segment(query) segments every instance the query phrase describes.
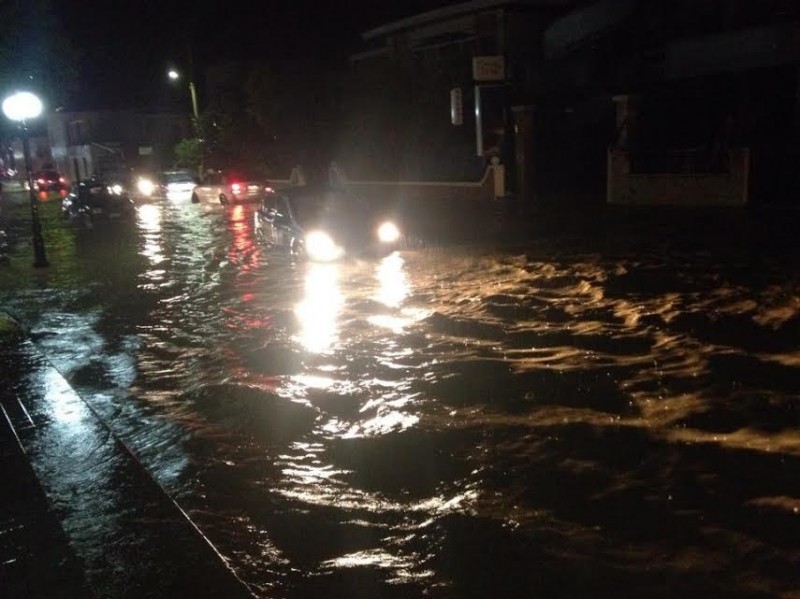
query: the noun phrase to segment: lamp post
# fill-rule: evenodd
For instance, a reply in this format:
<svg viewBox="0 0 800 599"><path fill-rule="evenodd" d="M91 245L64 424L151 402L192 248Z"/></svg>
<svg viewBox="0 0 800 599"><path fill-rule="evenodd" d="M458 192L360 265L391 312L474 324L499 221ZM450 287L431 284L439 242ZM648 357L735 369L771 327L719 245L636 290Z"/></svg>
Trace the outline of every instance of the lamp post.
<svg viewBox="0 0 800 599"><path fill-rule="evenodd" d="M193 81L190 77L189 84L189 89L194 119L196 127L199 127L199 113L196 89ZM172 68L167 71L168 78L172 81L176 81L181 78L181 74L176 69Z"/></svg>
<svg viewBox="0 0 800 599"><path fill-rule="evenodd" d="M203 139L200 119L196 89L191 74L191 69L190 67L189 85L189 89L192 106L193 116L194 132L197 139L200 144L200 153L199 164L197 165L198 175L201 179L204 171L205 151L203 144ZM168 78L174 82L178 81L181 77L180 72L174 68L170 68L167 72Z"/></svg>
<svg viewBox="0 0 800 599"><path fill-rule="evenodd" d="M38 203L34 190L30 154L27 121L37 117L42 113L43 107L41 100L34 94L29 92L16 92L4 100L2 104L2 110L6 117L13 121L19 123L22 133L23 148L29 191L29 199L32 221L32 233L35 259L33 267L45 267L49 266L46 256L38 210Z"/></svg>

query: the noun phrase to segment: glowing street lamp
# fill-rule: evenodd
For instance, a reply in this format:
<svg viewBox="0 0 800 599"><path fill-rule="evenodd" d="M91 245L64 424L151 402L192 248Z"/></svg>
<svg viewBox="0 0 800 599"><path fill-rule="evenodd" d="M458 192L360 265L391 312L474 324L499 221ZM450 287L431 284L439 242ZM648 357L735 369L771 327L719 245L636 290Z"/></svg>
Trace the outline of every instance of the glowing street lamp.
<svg viewBox="0 0 800 599"><path fill-rule="evenodd" d="M190 78L189 83L189 88L192 105L193 114L196 126L199 127L199 114L197 96L194 83ZM181 74L175 68L170 68L167 72L167 76L172 81L177 81L181 78Z"/></svg>
<svg viewBox="0 0 800 599"><path fill-rule="evenodd" d="M3 100L2 110L6 117L13 121L19 123L22 133L23 148L29 191L29 198L32 220L32 233L35 259L34 267L45 267L49 265L46 257L38 211L38 204L34 190L31 165L27 121L39 117L44 109L41 101L35 94L28 92L17 92Z"/></svg>

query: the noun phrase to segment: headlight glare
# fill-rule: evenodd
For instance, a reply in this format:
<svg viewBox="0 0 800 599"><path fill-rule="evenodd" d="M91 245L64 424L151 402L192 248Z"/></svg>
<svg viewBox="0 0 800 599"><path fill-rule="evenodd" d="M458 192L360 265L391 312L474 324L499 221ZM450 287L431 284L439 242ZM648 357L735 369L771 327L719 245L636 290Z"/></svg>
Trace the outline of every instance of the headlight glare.
<svg viewBox="0 0 800 599"><path fill-rule="evenodd" d="M155 187L153 182L149 179L145 178L140 178L137 182L137 188L142 195L146 196L150 196L153 192Z"/></svg>
<svg viewBox="0 0 800 599"><path fill-rule="evenodd" d="M320 231L315 231L308 234L305 239L305 246L308 256L314 260L325 261L330 261L338 259L342 255L342 250L327 233Z"/></svg>
<svg viewBox="0 0 800 599"><path fill-rule="evenodd" d="M378 239L384 243L395 243L400 237L400 231L396 225L390 221L386 221L380 225L377 231Z"/></svg>

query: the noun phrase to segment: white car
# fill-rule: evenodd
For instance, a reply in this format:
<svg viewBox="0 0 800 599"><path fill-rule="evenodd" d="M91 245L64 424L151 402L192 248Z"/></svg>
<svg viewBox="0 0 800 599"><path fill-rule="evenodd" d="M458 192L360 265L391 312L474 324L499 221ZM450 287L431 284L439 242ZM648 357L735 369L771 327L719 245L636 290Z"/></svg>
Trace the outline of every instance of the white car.
<svg viewBox="0 0 800 599"><path fill-rule="evenodd" d="M190 171L170 171L162 174L162 185L168 200L173 201L183 201L193 198L193 193L197 185L197 181Z"/></svg>
<svg viewBox="0 0 800 599"><path fill-rule="evenodd" d="M270 184L261 177L257 177L251 174L229 171L231 172L216 171L208 173L200 183L193 189L192 202L214 203L218 202L222 204L259 201L264 195L272 190Z"/></svg>
<svg viewBox="0 0 800 599"><path fill-rule="evenodd" d="M197 183L192 173L188 171L167 171L154 176L146 174L141 174L135 177L130 192L138 201L149 201L167 199L173 201L188 201L192 196L193 191Z"/></svg>

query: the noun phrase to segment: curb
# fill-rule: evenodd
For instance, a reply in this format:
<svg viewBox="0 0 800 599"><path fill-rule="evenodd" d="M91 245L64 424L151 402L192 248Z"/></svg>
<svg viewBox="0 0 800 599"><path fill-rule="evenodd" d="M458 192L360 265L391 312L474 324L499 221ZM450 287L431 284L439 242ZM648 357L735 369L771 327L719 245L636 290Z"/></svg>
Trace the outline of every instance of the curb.
<svg viewBox="0 0 800 599"><path fill-rule="evenodd" d="M72 387L29 338L24 326L4 310L0 310L0 378L7 383L0 391L0 411L22 451L18 461L26 462L44 497L44 515L58 522L48 529L54 535L66 536L68 549L77 556L89 585L98 596L118 596L155 597L253 597L252 592L228 565L224 558L183 510L162 488L128 448ZM35 555L30 568L36 577L51 574L53 566ZM20 493L34 495L36 486L30 481L20 485ZM37 549L21 547L22 553Z"/></svg>

